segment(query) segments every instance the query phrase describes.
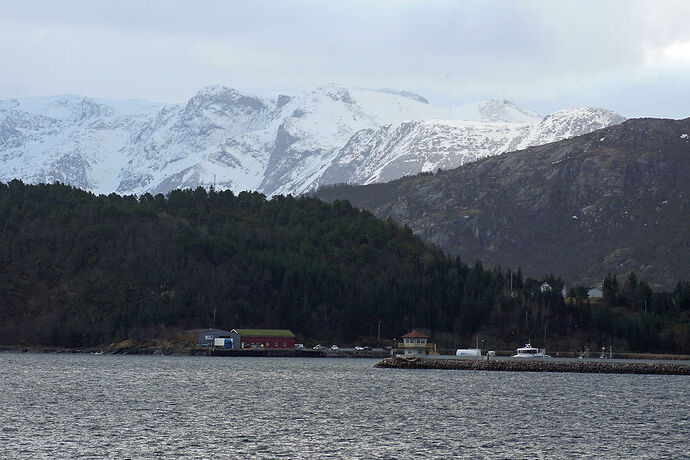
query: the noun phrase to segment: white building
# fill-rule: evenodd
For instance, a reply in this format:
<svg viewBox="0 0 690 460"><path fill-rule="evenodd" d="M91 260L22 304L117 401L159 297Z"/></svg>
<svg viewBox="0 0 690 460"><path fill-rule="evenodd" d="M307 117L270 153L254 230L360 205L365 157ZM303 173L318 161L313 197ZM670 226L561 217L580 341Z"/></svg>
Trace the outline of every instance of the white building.
<svg viewBox="0 0 690 460"><path fill-rule="evenodd" d="M398 343L398 348L401 353L398 355L406 357L420 356L432 354L436 354L436 345L428 342L429 336L423 334L415 330L414 330L409 333L402 336L401 339L403 341Z"/></svg>

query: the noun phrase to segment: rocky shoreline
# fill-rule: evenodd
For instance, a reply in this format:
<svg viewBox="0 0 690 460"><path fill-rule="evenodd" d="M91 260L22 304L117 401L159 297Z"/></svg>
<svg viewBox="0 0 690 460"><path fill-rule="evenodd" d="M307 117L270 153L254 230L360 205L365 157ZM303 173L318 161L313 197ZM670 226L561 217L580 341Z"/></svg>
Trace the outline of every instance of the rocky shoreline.
<svg viewBox="0 0 690 460"><path fill-rule="evenodd" d="M385 359L374 366L378 368L411 369L467 370L500 371L541 372L605 373L610 374L643 374L666 375L690 375L690 365L684 364L658 363L606 362L584 361L570 362L546 360L488 360L411 358L394 357Z"/></svg>
<svg viewBox="0 0 690 460"><path fill-rule="evenodd" d="M265 349L261 348L238 350L218 348L201 347L185 342L177 342L161 339L148 339L144 340L127 340L107 345L83 348L36 346L0 346L0 352L21 353L68 353L91 354L128 355L159 355L182 356L252 357L348 358L369 358L380 359L391 355L389 351L370 350L356 351L343 349L336 351L328 349L321 350L303 349Z"/></svg>
<svg viewBox="0 0 690 460"><path fill-rule="evenodd" d="M67 347L10 345L0 346L0 352L21 353L61 353L84 354L113 354L142 355L164 355L187 356L194 355L195 346L185 343L173 342L165 340L150 339L141 341L130 340L104 345L89 347Z"/></svg>

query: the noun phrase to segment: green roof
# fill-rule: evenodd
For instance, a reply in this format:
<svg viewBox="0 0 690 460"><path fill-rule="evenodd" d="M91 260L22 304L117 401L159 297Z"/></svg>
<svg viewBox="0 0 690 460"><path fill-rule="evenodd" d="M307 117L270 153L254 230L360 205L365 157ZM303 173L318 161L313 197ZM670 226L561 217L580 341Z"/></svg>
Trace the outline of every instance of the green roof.
<svg viewBox="0 0 690 460"><path fill-rule="evenodd" d="M250 336L273 337L295 337L295 335L289 330L261 329L233 329L233 331L243 336Z"/></svg>

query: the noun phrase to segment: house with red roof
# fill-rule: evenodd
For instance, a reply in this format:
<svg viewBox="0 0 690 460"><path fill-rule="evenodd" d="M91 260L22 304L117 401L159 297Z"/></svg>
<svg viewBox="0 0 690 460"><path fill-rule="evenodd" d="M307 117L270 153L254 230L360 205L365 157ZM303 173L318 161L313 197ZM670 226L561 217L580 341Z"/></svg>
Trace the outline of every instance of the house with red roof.
<svg viewBox="0 0 690 460"><path fill-rule="evenodd" d="M398 343L398 356L408 357L421 356L432 354L438 354L436 350L436 345L429 342L430 337L415 330L414 330L401 337Z"/></svg>

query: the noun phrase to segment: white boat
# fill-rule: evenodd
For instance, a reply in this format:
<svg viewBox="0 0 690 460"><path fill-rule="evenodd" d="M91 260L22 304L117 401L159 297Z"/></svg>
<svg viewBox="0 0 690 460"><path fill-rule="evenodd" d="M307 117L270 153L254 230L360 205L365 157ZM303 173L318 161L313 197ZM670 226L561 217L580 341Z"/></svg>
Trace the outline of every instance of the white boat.
<svg viewBox="0 0 690 460"><path fill-rule="evenodd" d="M517 349L517 354L513 355L514 358L549 358L550 356L545 353L545 349L533 348L529 342L525 346Z"/></svg>

